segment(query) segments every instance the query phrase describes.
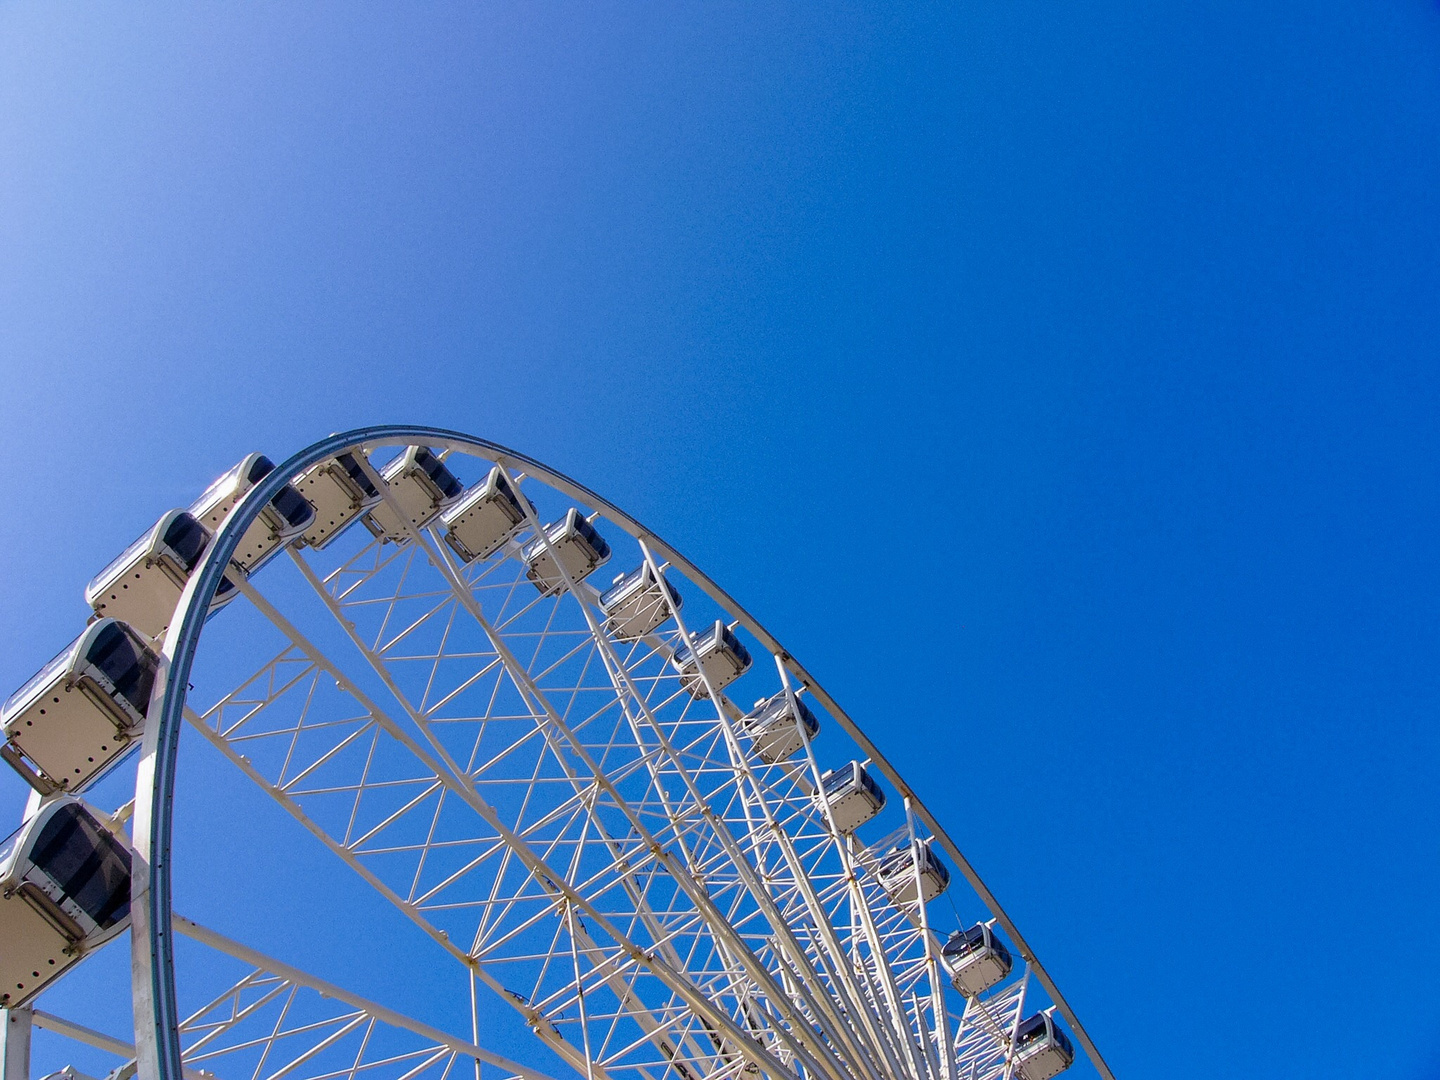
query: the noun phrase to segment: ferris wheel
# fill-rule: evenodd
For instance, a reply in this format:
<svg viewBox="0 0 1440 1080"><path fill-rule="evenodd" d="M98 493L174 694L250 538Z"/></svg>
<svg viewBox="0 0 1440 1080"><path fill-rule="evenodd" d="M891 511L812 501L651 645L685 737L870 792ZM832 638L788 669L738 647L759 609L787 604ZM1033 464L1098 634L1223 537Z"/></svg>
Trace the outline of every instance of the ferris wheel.
<svg viewBox="0 0 1440 1080"><path fill-rule="evenodd" d="M487 441L436 428L373 427L331 436L279 464L252 453L184 509L171 510L97 576L84 593L94 615L82 634L3 703L0 755L31 792L24 822L0 848L0 1008L4 1009L4 1080L30 1080L32 1031L104 1065L60 1070L71 1080L203 1080L445 1080L463 1075L550 1080L1047 1080L1068 1068L1114 1078L1060 991L954 842L862 731L803 666L703 572L613 504L538 462ZM203 900L173 842L190 809L182 779L195 754L223 768L261 809L235 809L237 818L276 820L299 883L325 881L313 909L352 912L377 973L399 969L466 1018L461 1030L342 983L213 924L239 905L264 912L273 882L208 911L176 911L177 895ZM193 827L223 847L226 829L197 820Z"/></svg>

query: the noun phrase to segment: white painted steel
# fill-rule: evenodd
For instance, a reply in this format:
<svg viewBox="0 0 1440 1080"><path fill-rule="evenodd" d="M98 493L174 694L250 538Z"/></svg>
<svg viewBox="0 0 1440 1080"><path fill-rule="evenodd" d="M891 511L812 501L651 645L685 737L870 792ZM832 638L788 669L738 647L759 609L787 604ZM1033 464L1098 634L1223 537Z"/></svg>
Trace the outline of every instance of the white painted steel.
<svg viewBox="0 0 1440 1080"><path fill-rule="evenodd" d="M149 1080L180 1080L202 1060L223 1063L260 1046L279 1063L281 1035L231 1044L231 1022L206 1027L179 1008L173 926L267 974L236 983L226 1007L282 1010L275 1030L304 1043L269 1079L317 1080L330 1056L382 1023L428 1040L419 1057L365 1058L365 1076L447 1074L461 1056L524 1076L530 1071L481 1049L478 994L493 993L584 1080L1002 1080L1014 1071L1013 1036L1036 982L1105 1080L1114 1079L1056 987L953 842L844 711L772 637L693 565L610 503L533 461L485 441L432 429L374 428L333 436L286 461L229 505L171 620L137 771L132 948L138 1070ZM471 1038L455 1039L172 916L170 842L178 733L183 721L451 959L471 998ZM310 547L283 540L306 596L270 590L268 571L230 578L277 642L236 682L212 683L198 642L215 588L280 487L292 479L326 505ZM960 995L940 954L947 930L993 918L1018 956L1014 974L976 996ZM842 822L819 792L823 767L861 760L891 796L874 821L846 806ZM602 605L588 574L608 559L638 571L644 603ZM733 697L785 701L788 727L753 738ZM297 1034L284 1026L304 990L351 1008ZM416 465L418 447L429 447L470 489L446 495ZM326 468L347 451L379 492L372 498ZM914 855L929 851L960 873L947 884ZM911 856L882 879L879 858L899 843ZM501 488L516 492L520 521L496 511ZM817 732L795 722L801 694L821 721ZM601 549L584 536L579 521L594 522ZM678 602L654 583L669 577Z"/></svg>

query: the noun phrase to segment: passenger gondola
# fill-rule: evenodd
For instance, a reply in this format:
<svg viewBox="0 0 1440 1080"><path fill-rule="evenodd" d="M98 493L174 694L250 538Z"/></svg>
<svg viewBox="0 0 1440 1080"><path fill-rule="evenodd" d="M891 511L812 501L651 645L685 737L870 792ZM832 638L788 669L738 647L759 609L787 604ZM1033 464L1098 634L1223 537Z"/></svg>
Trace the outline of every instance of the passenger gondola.
<svg viewBox="0 0 1440 1080"><path fill-rule="evenodd" d="M821 776L820 795L828 805L831 818L839 832L850 833L877 815L885 806L886 798L882 789L858 761L852 761L841 767L827 772Z"/></svg>
<svg viewBox="0 0 1440 1080"><path fill-rule="evenodd" d="M33 676L0 707L0 726L6 739L0 754L41 795L61 789L78 790L105 770L143 730L160 659L142 636L118 620L107 618L93 623L80 637Z"/></svg>
<svg viewBox="0 0 1440 1080"><path fill-rule="evenodd" d="M388 500L382 499L364 517L365 526L382 542L407 543L411 535L409 527L421 529L461 496L465 486L428 447L412 446L386 464L380 472L404 517L399 516Z"/></svg>
<svg viewBox="0 0 1440 1080"><path fill-rule="evenodd" d="M248 573L254 572L288 544L298 539L314 520L314 508L292 485L287 483L272 498L247 529L231 559ZM274 469L273 463L262 454L251 454L213 483L190 508L190 512L212 533L216 532L242 497Z"/></svg>
<svg viewBox="0 0 1440 1080"><path fill-rule="evenodd" d="M805 737L812 738L819 732L819 722L807 705L796 696L791 708L791 695L783 691L769 698L758 701L753 709L738 722L739 730L752 740L752 749L767 765L789 758L803 746ZM803 738L800 729L801 724L806 731Z"/></svg>
<svg viewBox="0 0 1440 1080"><path fill-rule="evenodd" d="M1010 954L990 923L978 923L968 929L954 931L941 950L952 976L952 984L964 995L973 997L1004 980L1010 972L1014 963Z"/></svg>
<svg viewBox="0 0 1440 1080"><path fill-rule="evenodd" d="M0 847L0 1008L21 1008L87 954L121 933L129 923L131 859L128 848L105 828L75 799L64 795L47 803Z"/></svg>
<svg viewBox="0 0 1440 1080"><path fill-rule="evenodd" d="M314 519L302 535L305 544L316 549L323 549L366 512L380 502L381 496L377 486L357 456L358 451L343 453L310 467L295 480L294 487L315 509Z"/></svg>
<svg viewBox="0 0 1440 1080"><path fill-rule="evenodd" d="M665 577L662 567L659 583L648 562L625 574L617 576L611 587L601 594L599 603L606 616L606 629L613 636L625 642L634 641L658 629L683 603L681 595Z"/></svg>
<svg viewBox="0 0 1440 1080"><path fill-rule="evenodd" d="M556 559L572 581L579 582L610 558L611 548L591 523L573 506L563 517L545 527L546 543L538 536L523 547L522 556L528 567L526 575L543 595L552 595L565 589L565 581L556 565Z"/></svg>
<svg viewBox="0 0 1440 1080"><path fill-rule="evenodd" d="M1023 1020L1016 1030L1013 1055L1014 1075L1024 1080L1049 1080L1065 1070L1074 1062L1074 1049L1068 1037L1055 1019L1052 1010L1047 1010Z"/></svg>
<svg viewBox="0 0 1440 1080"><path fill-rule="evenodd" d="M732 631L722 621L718 620L704 632L693 634L691 643L675 650L671 660L672 666L681 673L683 686L695 698L703 697L707 694L706 681L717 694L751 667L752 659L748 651Z"/></svg>
<svg viewBox="0 0 1440 1080"><path fill-rule="evenodd" d="M903 907L913 906L916 901L916 873L915 847L920 853L918 874L921 900L928 903L947 888L950 880L950 871L931 850L931 841L927 839L913 845L907 841L895 846L880 859L877 875L881 885L896 903Z"/></svg>
<svg viewBox="0 0 1440 1080"><path fill-rule="evenodd" d="M172 510L109 564L86 586L85 599L97 616L118 618L151 640L157 638L169 627L185 585L211 540L211 533L187 510ZM221 583L210 610L216 610L237 595L232 581L227 577Z"/></svg>
<svg viewBox="0 0 1440 1080"><path fill-rule="evenodd" d="M526 522L526 510L501 467L497 465L490 472L484 481L465 492L457 502L442 514L446 542L461 560L466 563L489 557L502 548Z"/></svg>

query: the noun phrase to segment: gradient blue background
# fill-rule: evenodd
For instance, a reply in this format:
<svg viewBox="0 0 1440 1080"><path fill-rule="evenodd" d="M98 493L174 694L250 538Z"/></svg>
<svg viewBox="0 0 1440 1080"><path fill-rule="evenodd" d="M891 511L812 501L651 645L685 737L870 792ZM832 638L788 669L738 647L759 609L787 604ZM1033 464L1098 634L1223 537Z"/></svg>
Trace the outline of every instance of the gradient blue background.
<svg viewBox="0 0 1440 1080"><path fill-rule="evenodd" d="M1440 393L1440 6L1433 2L980 3L696 6L36 5L0 6L0 444L6 464L0 534L0 685L16 686L79 629L84 581L147 525L253 448L280 458L329 431L377 421L448 425L516 446L605 493L685 551L803 658L925 796L1029 935L1120 1076L1440 1077L1440 841L1436 409ZM24 797L5 784L6 817Z"/></svg>

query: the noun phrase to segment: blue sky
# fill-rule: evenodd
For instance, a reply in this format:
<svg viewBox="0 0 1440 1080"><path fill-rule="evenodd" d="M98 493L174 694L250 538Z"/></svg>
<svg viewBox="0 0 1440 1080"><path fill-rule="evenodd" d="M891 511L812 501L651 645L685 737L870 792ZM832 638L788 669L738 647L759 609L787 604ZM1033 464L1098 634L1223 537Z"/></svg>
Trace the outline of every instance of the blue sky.
<svg viewBox="0 0 1440 1080"><path fill-rule="evenodd" d="M327 432L379 421L451 426L516 446L606 494L690 555L804 660L924 795L1028 934L1120 1075L1440 1076L1435 896L1440 883L1437 432L1440 364L1440 7L1432 1L1046 5L1014 0L946 5L625 6L5 5L0 13L0 438L9 468L0 538L0 684L18 685L79 629L84 581L147 525L253 448L280 458Z"/></svg>

